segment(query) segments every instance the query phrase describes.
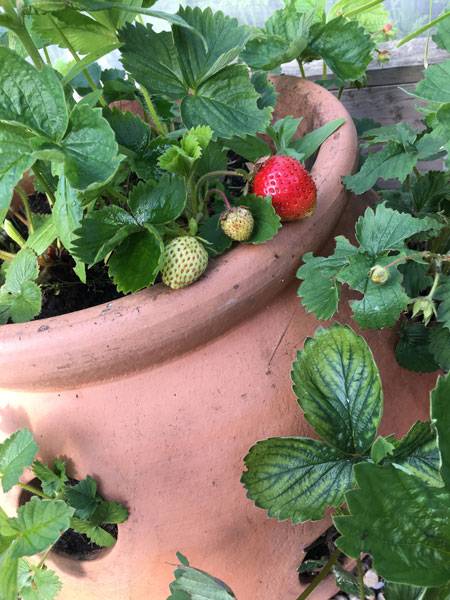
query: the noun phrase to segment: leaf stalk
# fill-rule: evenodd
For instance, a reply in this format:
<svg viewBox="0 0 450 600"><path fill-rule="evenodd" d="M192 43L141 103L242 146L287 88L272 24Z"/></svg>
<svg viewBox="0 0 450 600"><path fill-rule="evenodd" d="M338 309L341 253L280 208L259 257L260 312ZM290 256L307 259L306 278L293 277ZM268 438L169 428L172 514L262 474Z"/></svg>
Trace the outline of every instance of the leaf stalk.
<svg viewBox="0 0 450 600"><path fill-rule="evenodd" d="M296 600L305 600L322 582L330 573L333 567L337 562L341 554L341 552L337 547L330 556L329 560L320 572Z"/></svg>

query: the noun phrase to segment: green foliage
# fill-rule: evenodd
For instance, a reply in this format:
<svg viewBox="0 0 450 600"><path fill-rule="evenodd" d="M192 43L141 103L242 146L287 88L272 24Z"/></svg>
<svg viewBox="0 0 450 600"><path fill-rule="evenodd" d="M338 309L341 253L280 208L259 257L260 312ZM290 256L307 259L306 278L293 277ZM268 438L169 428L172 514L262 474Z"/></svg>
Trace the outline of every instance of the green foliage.
<svg viewBox="0 0 450 600"><path fill-rule="evenodd" d="M190 566L189 561L179 553L177 555L180 562L175 571L175 579L170 585L170 590L171 594L167 600L200 600L204 599L213 600L231 600L236 598L233 592L226 584L202 571Z"/></svg>
<svg viewBox="0 0 450 600"><path fill-rule="evenodd" d="M0 323L5 323L10 319L15 322L24 322L30 320L39 314L41 308L42 296L40 288L35 282L39 272L36 254L30 249L23 248L9 264L4 283L0 288Z"/></svg>
<svg viewBox="0 0 450 600"><path fill-rule="evenodd" d="M18 508L17 516L10 517L0 508L0 596L2 600L15 600L19 597L23 600L54 600L62 589L57 575L45 567L45 557L47 552L69 528L85 533L96 545L111 547L116 540L102 527L107 524L120 524L128 518L128 510L119 503L106 501L98 494L96 481L89 477L72 486L66 471L66 464L57 458L51 467L34 458L39 450L30 431L24 428L14 433L0 445L0 478L4 493L16 486L25 487L32 497ZM30 467L41 483L40 488L20 482L25 470ZM24 557L34 557L45 552L41 560L28 562Z"/></svg>

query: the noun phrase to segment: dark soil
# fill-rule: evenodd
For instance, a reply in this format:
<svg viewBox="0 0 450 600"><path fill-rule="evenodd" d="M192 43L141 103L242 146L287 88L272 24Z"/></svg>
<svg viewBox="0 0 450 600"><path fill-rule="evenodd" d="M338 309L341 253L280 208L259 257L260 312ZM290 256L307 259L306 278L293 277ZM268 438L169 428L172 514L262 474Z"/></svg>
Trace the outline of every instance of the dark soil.
<svg viewBox="0 0 450 600"><path fill-rule="evenodd" d="M305 555L301 564L316 561L321 561L325 564L330 557L331 553L335 550L335 546L334 542L339 535L336 529L333 526L328 529L318 538L305 548ZM299 579L302 584L309 584L322 569L318 568L305 571L299 572Z"/></svg>

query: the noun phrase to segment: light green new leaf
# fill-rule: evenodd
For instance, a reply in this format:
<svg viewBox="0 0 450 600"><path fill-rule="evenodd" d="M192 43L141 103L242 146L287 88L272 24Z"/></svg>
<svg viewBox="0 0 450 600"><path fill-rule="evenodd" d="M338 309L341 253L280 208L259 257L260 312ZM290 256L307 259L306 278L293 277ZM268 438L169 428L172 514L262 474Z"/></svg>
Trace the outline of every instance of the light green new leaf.
<svg viewBox="0 0 450 600"><path fill-rule="evenodd" d="M53 216L53 221L57 236L61 241L65 248L70 252L72 243L75 238L74 231L81 226L83 211L82 205L79 197L76 191L70 185L65 177L60 177L55 195L56 199L52 212Z"/></svg>
<svg viewBox="0 0 450 600"><path fill-rule="evenodd" d="M450 330L450 277L445 275L442 279L435 296L437 300L440 300L437 317L438 321L442 323L446 328Z"/></svg>
<svg viewBox="0 0 450 600"><path fill-rule="evenodd" d="M325 141L337 130L345 123L345 119L342 118L331 121L298 139L291 145L295 150L303 155L303 160L305 160L314 154Z"/></svg>
<svg viewBox="0 0 450 600"><path fill-rule="evenodd" d="M380 178L384 180L397 179L402 183L412 171L418 160L417 154L410 152L405 152L402 146L396 143L389 142L383 150L369 154L362 167L359 172L354 175L346 176L343 179L345 186L356 194L361 194L372 188Z"/></svg>
<svg viewBox="0 0 450 600"><path fill-rule="evenodd" d="M76 485L68 486L65 492L65 499L70 506L75 509L75 516L84 519L89 518L94 512L98 504L97 491L97 481L88 475L86 478L78 482Z"/></svg>
<svg viewBox="0 0 450 600"><path fill-rule="evenodd" d="M3 491L8 492L13 486L17 484L25 468L29 467L32 463L38 449L31 432L27 429L22 429L15 432L0 445L0 474Z"/></svg>
<svg viewBox="0 0 450 600"><path fill-rule="evenodd" d="M68 122L68 115L63 88L54 70L49 67L38 70L11 50L0 46L0 120L20 125L55 141L61 140L67 128Z"/></svg>
<svg viewBox="0 0 450 600"><path fill-rule="evenodd" d="M12 293L20 293L21 285L24 281L35 280L39 273L39 269L35 253L29 249L23 249L17 253L17 254L13 260L9 265L5 281L5 286L8 291Z"/></svg>
<svg viewBox="0 0 450 600"><path fill-rule="evenodd" d="M323 320L330 319L338 309L340 287L336 276L348 263L350 259L358 250L351 245L345 237L339 235L336 239L336 247L334 255L327 257L316 257L309 253L303 256L303 264L297 272L297 278L304 279L298 290L297 294L302 300L302 304L307 311L315 314L318 319Z"/></svg>
<svg viewBox="0 0 450 600"><path fill-rule="evenodd" d="M112 129L102 115L101 109L92 109L86 105L76 105L71 114L69 130L61 144L64 155L65 169L65 174L72 187L79 190L84 190L88 188L92 188L109 180L117 170L122 158L118 153L118 146Z"/></svg>
<svg viewBox="0 0 450 600"><path fill-rule="evenodd" d="M379 436L375 441L372 446L370 452L370 456L374 463L381 463L387 456L391 454L395 448L395 446L389 439L382 436Z"/></svg>
<svg viewBox="0 0 450 600"><path fill-rule="evenodd" d="M347 555L356 558L363 552L371 553L374 563L374 567L379 575L391 581L420 586L438 586L447 583L450 578L450 522L447 516L450 503L450 493L444 488L429 486L419 479L392 466L380 466L362 462L354 467L358 488L346 494L350 516L334 517L335 526L342 535L335 543Z"/></svg>
<svg viewBox="0 0 450 600"><path fill-rule="evenodd" d="M176 50L171 33L167 32L156 33L150 25L144 26L138 23L134 25L128 24L119 32L119 38L123 45L121 49L122 59L122 64L129 73L152 94L164 96L171 99L176 100L185 95L188 89L184 82L180 67L178 63Z"/></svg>
<svg viewBox="0 0 450 600"><path fill-rule="evenodd" d="M102 260L127 237L133 233L140 230L140 226L131 215L121 208L115 205L111 205L90 213L83 221L81 227L74 232L75 238L72 245L72 252L76 258L87 264L92 265Z"/></svg>
<svg viewBox="0 0 450 600"><path fill-rule="evenodd" d="M32 556L47 549L55 543L58 539L70 526L70 521L73 511L66 503L60 500L42 500L34 496L30 501L20 507L17 513L17 517L10 519L10 525L16 532L16 538L13 543L13 556L16 558L27 556Z"/></svg>
<svg viewBox="0 0 450 600"><path fill-rule="evenodd" d="M363 249L372 256L376 257L388 251L397 250L401 250L404 246L405 241L414 235L428 230L433 227L433 222L427 218L421 219L415 218L407 214L398 212L387 207L383 204L379 204L375 209L367 208L363 216L358 219L355 229L357 238Z"/></svg>
<svg viewBox="0 0 450 600"><path fill-rule="evenodd" d="M444 377L440 377L436 386L431 395L431 416L433 425L437 432L437 438L440 455L440 469L441 475L447 487L450 485L450 442L448 433L450 429L450 375L448 374Z"/></svg>
<svg viewBox="0 0 450 600"><path fill-rule="evenodd" d="M30 576L27 582L28 583L19 589L21 600L55 600L62 588L62 583L54 571L46 569L39 569L37 570L30 571Z"/></svg>
<svg viewBox="0 0 450 600"><path fill-rule="evenodd" d="M115 250L108 262L109 268L108 272L118 290L124 293L132 293L148 287L153 284L163 264L164 254L164 244L156 229L148 224L147 229L132 234L123 241Z"/></svg>
<svg viewBox="0 0 450 600"><path fill-rule="evenodd" d="M184 81L189 88L195 89L204 81L217 73L236 59L245 45L250 35L250 28L238 24L238 20L224 15L222 11L213 12L210 7L202 11L199 7L193 8L189 7L180 7L178 13L181 18L191 26L193 30L182 27L173 26L173 36L178 55L178 60ZM203 40L198 34L202 34Z"/></svg>
<svg viewBox="0 0 450 600"><path fill-rule="evenodd" d="M175 571L175 579L170 585L170 590L171 594L167 600L237 600L231 589L223 582L211 576L204 572L189 566L187 559L178 553L177 555L181 563Z"/></svg>
<svg viewBox="0 0 450 600"><path fill-rule="evenodd" d="M74 517L71 521L71 528L75 531L86 535L89 539L91 541L101 547L111 547L115 545L116 539L103 528L90 522Z"/></svg>
<svg viewBox="0 0 450 600"><path fill-rule="evenodd" d="M216 136L226 140L238 135L252 134L265 130L270 121L271 111L270 107L260 110L257 104L259 97L250 80L246 66L236 64L227 67L200 85L196 94L184 97L181 106L181 113L184 124L189 128L207 124L212 128Z"/></svg>
<svg viewBox="0 0 450 600"><path fill-rule="evenodd" d="M251 236L247 243L254 244L261 244L273 239L282 226L281 221L274 209L270 197L262 197L251 195L247 195L236 199L235 204L249 208L254 219L254 228Z"/></svg>
<svg viewBox="0 0 450 600"><path fill-rule="evenodd" d="M365 73L370 62L375 45L369 34L355 21L350 21L342 17L338 17L323 25L319 24L314 25L311 31L311 37L307 51L311 51L322 57L326 63L338 78L344 81L351 81L360 79Z"/></svg>
<svg viewBox="0 0 450 600"><path fill-rule="evenodd" d="M446 103L450 102L450 59L449 59L439 64L432 65L426 69L424 79L419 82L416 88L415 93L416 96L422 99L440 103Z"/></svg>
<svg viewBox="0 0 450 600"><path fill-rule="evenodd" d="M213 132L209 126L205 125L194 128L186 132L180 141L178 145L172 145L162 154L158 160L159 167L169 172L188 178L192 171L194 165L202 156L204 151L209 144L213 136Z"/></svg>
<svg viewBox="0 0 450 600"><path fill-rule="evenodd" d="M371 352L365 340L348 327L336 324L327 329L318 329L314 337L307 339L303 351L299 351L291 373L293 388L306 419L323 439L344 453L361 455L367 452L375 437L382 413L383 397L380 376Z"/></svg>
<svg viewBox="0 0 450 600"><path fill-rule="evenodd" d="M26 241L26 247L31 249L38 256L44 253L51 244L55 241L57 234L54 222L54 214L46 214L44 215L33 215L33 222L36 229L29 236Z"/></svg>
<svg viewBox="0 0 450 600"><path fill-rule="evenodd" d="M167 175L162 176L158 183L150 182L145 183L141 182L133 188L128 201L131 212L138 223L143 226L147 224L161 225L176 220L182 213L186 204L186 189L184 181L181 177Z"/></svg>
<svg viewBox="0 0 450 600"><path fill-rule="evenodd" d="M34 460L32 468L34 474L41 482L43 492L49 496L53 496L63 490L64 486L68 479L64 468L61 470L56 468L58 463L55 464L54 471L40 461Z"/></svg>
<svg viewBox="0 0 450 600"><path fill-rule="evenodd" d="M7 291L4 286L0 290L0 323L7 323L10 319L16 323L26 322L33 319L40 313L42 305L42 294L41 290L37 284L31 281L25 281L20 285L20 290L16 293L12 293Z"/></svg>
<svg viewBox="0 0 450 600"><path fill-rule="evenodd" d="M4 220L8 211L13 194L14 188L21 179L24 172L31 168L35 160L33 153L33 147L31 143L30 136L23 130L19 128L10 126L3 123L0 126L0 223Z"/></svg>
<svg viewBox="0 0 450 600"><path fill-rule="evenodd" d="M394 451L386 460L392 463L399 468L412 475L418 477L428 484L436 486L442 486L442 479L439 473L440 457L436 439L436 434L429 422L416 422L405 436L400 441L396 443Z"/></svg>
<svg viewBox="0 0 450 600"><path fill-rule="evenodd" d="M388 23L390 19L389 14L385 7L383 2L375 5L367 0L338 0L331 8L328 14L328 18L332 18L341 15L345 16L349 15L349 18L357 20L362 27L371 34L380 34L381 41L383 41L382 30L384 25Z"/></svg>
<svg viewBox="0 0 450 600"><path fill-rule="evenodd" d="M350 457L320 441L306 438L286 437L284 438L273 438L259 442L251 448L244 460L247 469L243 474L241 480L247 491L247 496L255 502L256 506L267 510L269 516L280 520L291 519L294 524L311 520L318 520L322 518L327 507L340 505L344 499L344 495L352 486L353 461Z"/></svg>
<svg viewBox="0 0 450 600"><path fill-rule="evenodd" d="M32 33L36 34L42 39L46 41L48 45L54 44L63 48L67 47L66 41L64 37L69 41L73 49L78 53L84 55L96 50L103 46L116 43L117 39L114 30L104 26L100 23L89 16L78 11L68 8L51 14L36 14L31 16L31 27ZM59 33L63 31L63 36Z"/></svg>

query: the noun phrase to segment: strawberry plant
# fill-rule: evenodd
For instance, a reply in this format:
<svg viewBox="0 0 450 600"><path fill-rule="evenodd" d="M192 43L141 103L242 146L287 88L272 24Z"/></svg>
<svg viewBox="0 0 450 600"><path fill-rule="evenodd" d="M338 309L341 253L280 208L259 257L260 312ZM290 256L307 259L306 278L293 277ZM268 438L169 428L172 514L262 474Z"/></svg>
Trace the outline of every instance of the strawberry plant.
<svg viewBox="0 0 450 600"><path fill-rule="evenodd" d="M36 459L38 447L29 429L20 429L0 444L0 478L3 492L8 493L15 485L28 495L26 501L19 506L16 516L9 517L4 510L0 509L0 600L52 600L57 597L61 589L61 583L57 575L45 565L47 556L52 549L57 547L66 532L80 534L84 540L98 547L112 547L117 539L108 531L108 526L123 523L128 517L128 510L117 502L107 501L98 493L96 480L89 476L79 482L69 479L64 460L56 459L52 465L47 465ZM36 478L30 483L24 483L21 479L29 468Z"/></svg>
<svg viewBox="0 0 450 600"><path fill-rule="evenodd" d="M359 172L344 178L345 186L357 194L362 194L374 186L379 179L397 179L402 185L398 190L378 189L382 204L368 209L355 225L357 247L341 236L336 239L336 250L332 256L322 257L306 254L297 276L302 280L298 293L305 308L321 319L330 319L338 311L340 294L343 284L363 296L350 301L354 319L362 329L392 327L400 320L400 339L396 349L397 360L403 367L418 371L450 370L450 326L449 313L450 291L450 218L449 204L450 192L448 170L421 173L416 166L422 161L440 157L448 163L450 121L447 108L450 97L445 89L450 64L448 60L427 70L415 93L418 98L428 102L421 109L425 116L423 131L415 131L406 123L372 129L363 135L364 145L378 148L368 154ZM450 47L448 32L442 21L437 34L442 47Z"/></svg>
<svg viewBox="0 0 450 600"><path fill-rule="evenodd" d="M253 194L248 193L255 172L263 168L260 160L276 153L289 156L291 161L305 161L344 121L334 121L294 141L300 119L286 118L270 124L276 93L265 72L251 72L240 60L252 36L252 30L220 12L182 7L175 16L152 10L147 2L121 3L85 0L67 2L31 0L22 4L0 3L0 25L9 28L16 50L0 46L0 220L3 224L0 239L0 323L27 321L46 311L49 298L63 297L83 285L93 290L103 286L110 297L135 292L161 280L173 288L188 286L201 276L207 267L208 257L221 255L236 241L259 245L273 238L280 227L279 209L266 190L255 189ZM50 66L45 47L55 43L71 52L73 64ZM101 71L95 61L113 48L119 48L124 69ZM171 31L159 32L134 20L137 13L163 18L171 24ZM308 208L292 216L301 216L313 209L314 184L300 164L296 163L311 191ZM134 112L119 110L116 101L128 100ZM23 174L30 172L34 189L30 195ZM190 261L189 273L184 273L184 258ZM274 143L263 141L259 134L266 133Z"/></svg>
<svg viewBox="0 0 450 600"><path fill-rule="evenodd" d="M388 581L392 590L406 592L415 585L425 597L446 597L450 583L448 556L450 545L450 479L449 412L450 376L440 377L431 395L431 417L429 422L416 422L404 437L382 436L377 433L383 409L383 391L379 373L367 343L349 328L336 324L328 329L319 329L313 338L307 339L303 350L299 351L292 369L293 388L305 417L320 439L300 437L280 437L260 441L251 448L245 459L246 470L241 478L248 496L271 517L281 520L290 519L294 524L322 518L327 510L334 509L333 521L340 535L335 542L336 548L321 572L298 598L304 600L335 566L341 553L360 561L361 553L370 554L377 572ZM364 600L365 590L361 577L359 581L359 597Z"/></svg>

